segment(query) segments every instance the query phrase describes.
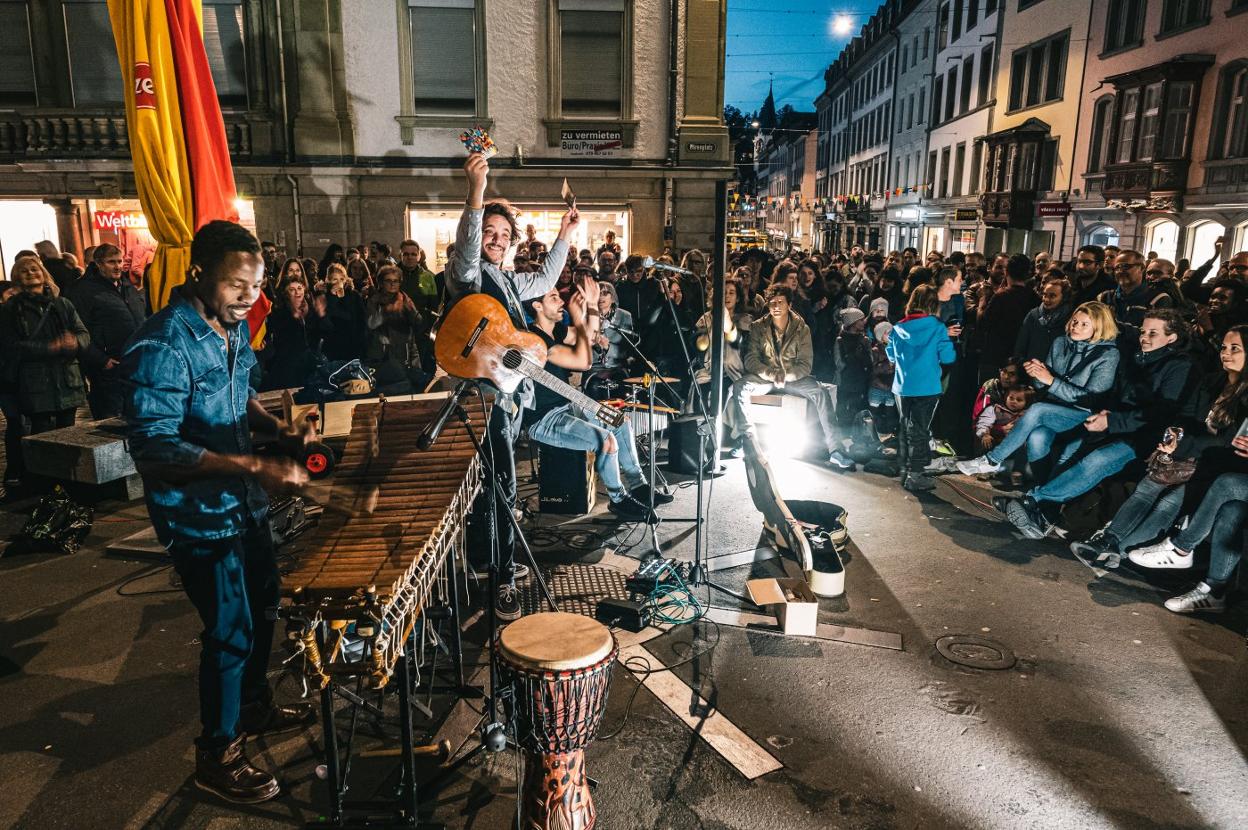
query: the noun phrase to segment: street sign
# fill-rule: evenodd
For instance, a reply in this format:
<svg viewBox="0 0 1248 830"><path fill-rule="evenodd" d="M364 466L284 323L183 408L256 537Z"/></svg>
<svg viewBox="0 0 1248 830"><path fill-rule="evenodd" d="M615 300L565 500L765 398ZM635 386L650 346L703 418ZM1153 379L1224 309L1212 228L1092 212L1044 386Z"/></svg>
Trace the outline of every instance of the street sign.
<svg viewBox="0 0 1248 830"><path fill-rule="evenodd" d="M1065 217L1070 215L1072 209L1070 202L1041 202L1037 204L1037 215L1041 217Z"/></svg>

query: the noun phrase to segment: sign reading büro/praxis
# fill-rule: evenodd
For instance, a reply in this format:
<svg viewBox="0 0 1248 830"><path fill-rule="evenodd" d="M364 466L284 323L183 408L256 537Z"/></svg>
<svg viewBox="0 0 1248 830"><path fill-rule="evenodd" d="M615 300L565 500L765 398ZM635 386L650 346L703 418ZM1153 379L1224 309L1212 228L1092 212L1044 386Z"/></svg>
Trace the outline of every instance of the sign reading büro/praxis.
<svg viewBox="0 0 1248 830"><path fill-rule="evenodd" d="M618 157L623 146L622 131L618 129L568 129L560 131L560 146L562 155L572 157L601 158Z"/></svg>

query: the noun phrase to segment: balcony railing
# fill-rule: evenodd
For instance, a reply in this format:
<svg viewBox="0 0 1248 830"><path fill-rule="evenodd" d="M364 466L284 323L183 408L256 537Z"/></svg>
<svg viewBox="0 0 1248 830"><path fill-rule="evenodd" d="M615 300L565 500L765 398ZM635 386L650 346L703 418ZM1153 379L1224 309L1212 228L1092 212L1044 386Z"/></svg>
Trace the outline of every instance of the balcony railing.
<svg viewBox="0 0 1248 830"><path fill-rule="evenodd" d="M1111 164L1106 166L1102 192L1107 199L1146 199L1155 195L1169 195L1182 194L1186 188L1189 162L1185 160L1167 160L1161 161Z"/></svg>
<svg viewBox="0 0 1248 830"><path fill-rule="evenodd" d="M980 196L980 202L984 223L991 226L1028 229L1032 227L1035 209L1035 191L1016 191L983 192Z"/></svg>
<svg viewBox="0 0 1248 830"><path fill-rule="evenodd" d="M40 159L91 159L128 158L130 154L129 135L124 113L116 110L100 111L38 109L40 110L0 112L0 158L9 161ZM226 136L231 158L251 159L255 154L252 129L257 125L268 130L273 125L266 121L253 122L243 113L228 113L224 116Z"/></svg>

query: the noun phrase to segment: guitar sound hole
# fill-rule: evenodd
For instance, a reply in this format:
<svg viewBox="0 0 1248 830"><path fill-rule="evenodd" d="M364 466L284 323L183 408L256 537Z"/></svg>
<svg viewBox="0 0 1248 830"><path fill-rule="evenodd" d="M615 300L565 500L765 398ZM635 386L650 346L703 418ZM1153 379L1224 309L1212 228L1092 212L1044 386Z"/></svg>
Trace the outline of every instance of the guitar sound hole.
<svg viewBox="0 0 1248 830"><path fill-rule="evenodd" d="M505 367L511 370L517 370L521 367L522 358L521 354L515 349L509 349L502 355L502 362Z"/></svg>

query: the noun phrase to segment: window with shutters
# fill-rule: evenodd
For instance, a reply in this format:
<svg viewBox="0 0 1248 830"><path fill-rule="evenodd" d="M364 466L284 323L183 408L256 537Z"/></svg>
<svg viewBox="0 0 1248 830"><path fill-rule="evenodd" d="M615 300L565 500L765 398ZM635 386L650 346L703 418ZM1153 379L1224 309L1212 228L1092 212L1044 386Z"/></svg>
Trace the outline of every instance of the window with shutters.
<svg viewBox="0 0 1248 830"><path fill-rule="evenodd" d="M633 118L633 0L548 0L548 61L549 81L546 125L548 145L559 146L561 128L595 122L621 126L623 148L634 147L637 123Z"/></svg>
<svg viewBox="0 0 1248 830"><path fill-rule="evenodd" d="M395 118L400 123L402 144L413 144L415 127L491 126L487 111L484 15L481 0L397 0L402 27L399 40L400 86L400 115Z"/></svg>
<svg viewBox="0 0 1248 830"><path fill-rule="evenodd" d="M6 48L0 51L0 107L35 106L37 99L32 41L26 0L4 0L0 5L0 31L5 33Z"/></svg>

